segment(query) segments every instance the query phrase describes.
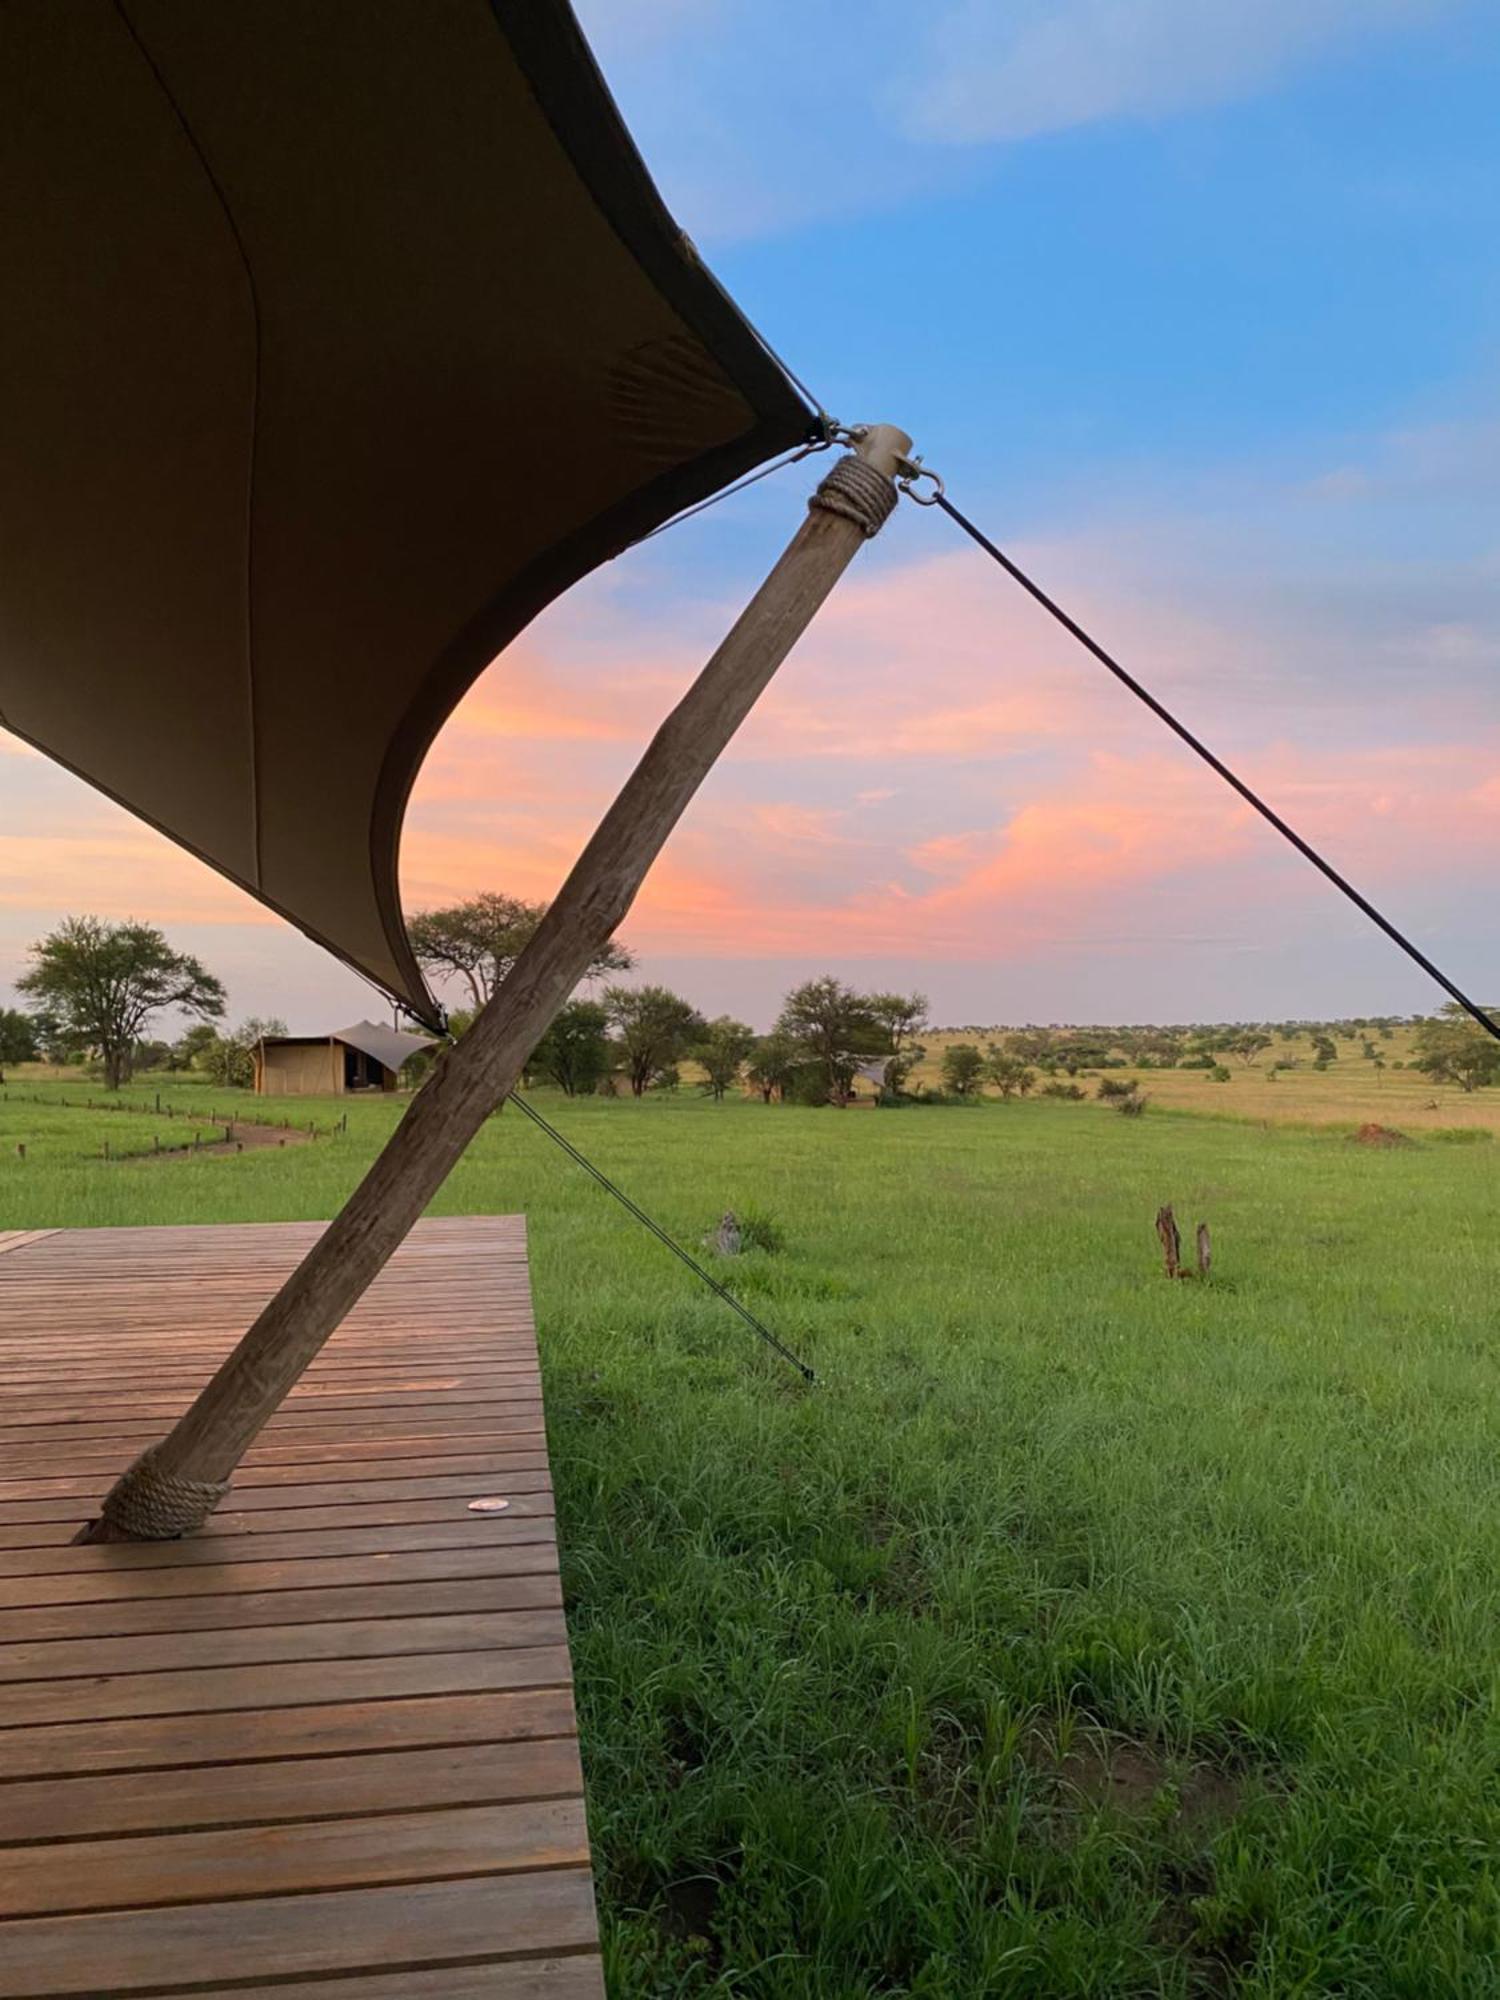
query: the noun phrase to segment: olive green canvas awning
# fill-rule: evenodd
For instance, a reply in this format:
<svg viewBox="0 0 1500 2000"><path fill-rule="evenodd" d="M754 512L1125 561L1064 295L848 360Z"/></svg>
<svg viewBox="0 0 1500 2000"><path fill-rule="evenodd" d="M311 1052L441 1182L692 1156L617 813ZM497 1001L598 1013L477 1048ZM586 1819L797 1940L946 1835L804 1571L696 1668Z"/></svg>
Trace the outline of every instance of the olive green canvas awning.
<svg viewBox="0 0 1500 2000"><path fill-rule="evenodd" d="M397 848L409 789L433 735L477 674L548 601L640 534L810 434L815 417L664 210L565 4L539 0L6 0L0 18L0 666L0 722L161 829L430 1019L434 1011L406 939L397 896Z"/></svg>

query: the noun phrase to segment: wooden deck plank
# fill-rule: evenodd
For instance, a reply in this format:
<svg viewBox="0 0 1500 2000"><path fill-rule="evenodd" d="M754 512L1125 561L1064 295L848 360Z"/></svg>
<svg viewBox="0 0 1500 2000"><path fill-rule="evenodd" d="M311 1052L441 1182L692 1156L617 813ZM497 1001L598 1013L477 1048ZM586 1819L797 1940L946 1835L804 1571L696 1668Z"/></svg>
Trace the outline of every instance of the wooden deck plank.
<svg viewBox="0 0 1500 2000"><path fill-rule="evenodd" d="M254 1513L226 1513L222 1519L227 1529L247 1535L295 1534L326 1530L444 1522L453 1519L453 1498L467 1510L469 1499L491 1490L496 1483L468 1479L455 1487L453 1482L413 1482L406 1491L419 1497L381 1498L342 1504L326 1504L329 1497L325 1488L318 1499L308 1499L301 1489L294 1489L286 1507L259 1507ZM90 1517L86 1510L73 1509L62 1520L37 1515L19 1523L0 1524L0 1550L68 1546L75 1524ZM518 1492L510 1481L502 1489L509 1501L508 1520L551 1519L554 1504L550 1491Z"/></svg>
<svg viewBox="0 0 1500 2000"><path fill-rule="evenodd" d="M604 2000L605 1988L598 1959L592 1956L518 1964L496 1961L433 1972L410 1972L388 1977L333 1978L312 1983L280 1983L273 1989L224 1989L213 2000Z"/></svg>
<svg viewBox="0 0 1500 2000"><path fill-rule="evenodd" d="M243 1592L192 1598L141 1599L110 1602L105 1616L97 1603L40 1607L0 1614L0 1682L51 1675L53 1668L23 1669L22 1662L36 1661L39 1642L85 1640L98 1647L96 1671L108 1671L105 1640L129 1634L189 1633L235 1627L278 1626L372 1618L389 1619L558 1607L561 1602L560 1578L550 1575L336 1586L292 1592Z"/></svg>
<svg viewBox="0 0 1500 2000"><path fill-rule="evenodd" d="M175 1985L215 1985L253 1970L263 1976L365 1971L412 1964L432 1966L491 1956L550 1955L594 1946L596 1932L591 1879L585 1869L558 1869L535 1873L487 1875L474 1879L417 1881L400 1885L173 1906L95 1915L9 1920L0 1931L0 1995L5 2000L60 2000L61 1996L133 1995Z"/></svg>
<svg viewBox="0 0 1500 2000"><path fill-rule="evenodd" d="M0 1918L129 1909L466 1875L587 1864L588 1852L581 1798L373 1815L262 1827L248 1840L242 1827L18 1847L9 1852L0 1879Z"/></svg>
<svg viewBox="0 0 1500 2000"><path fill-rule="evenodd" d="M422 1439L374 1443L367 1439L322 1446L303 1444L249 1458L238 1469L227 1509L241 1509L258 1503L252 1496L261 1487L341 1483L382 1474L388 1479L482 1474L518 1466L522 1460L543 1464L544 1436L540 1430L500 1442L482 1432L474 1439ZM152 1441L159 1432L111 1452L105 1465L84 1475L39 1472L33 1477L0 1480L0 1505L31 1505L50 1498L88 1501L101 1496L128 1453ZM42 1462L58 1463L56 1452L44 1454Z"/></svg>
<svg viewBox="0 0 1500 2000"><path fill-rule="evenodd" d="M0 1247L0 2000L203 1992L381 2000L600 2000L603 1992L522 1225L514 1217L424 1220L247 1456L228 1502L202 1534L174 1544L74 1547L70 1539L123 1465L174 1417L318 1235L318 1224L10 1233ZM492 1514L468 1503L493 1496L508 1504Z"/></svg>
<svg viewBox="0 0 1500 2000"><path fill-rule="evenodd" d="M93 1721L84 1719L63 1726L13 1727L0 1734L0 1777L7 1779L240 1764L274 1758L314 1759L357 1752L378 1753L397 1748L475 1745L555 1734L572 1728L571 1689L561 1680L525 1689L471 1690L428 1697L314 1700L281 1708L255 1708L195 1713L190 1743L176 1714Z"/></svg>
<svg viewBox="0 0 1500 2000"><path fill-rule="evenodd" d="M178 1669L243 1666L262 1662L332 1660L557 1645L566 1639L557 1577L500 1579L489 1585L490 1602L478 1607L467 1593L463 1610L429 1615L382 1614L376 1591L361 1599L366 1614L303 1619L262 1618L244 1623L187 1621L185 1629L28 1641L0 1647L0 1680L6 1705L15 1691L22 1702L30 1682L100 1678L111 1674L150 1674ZM236 1604L231 1598L207 1600L211 1607Z"/></svg>
<svg viewBox="0 0 1500 2000"><path fill-rule="evenodd" d="M228 1772L219 1764L161 1771L16 1782L0 1787L0 1843L80 1840L91 1836L274 1823L431 1807L577 1797L582 1790L578 1754L572 1737L557 1736L431 1749L247 1763Z"/></svg>

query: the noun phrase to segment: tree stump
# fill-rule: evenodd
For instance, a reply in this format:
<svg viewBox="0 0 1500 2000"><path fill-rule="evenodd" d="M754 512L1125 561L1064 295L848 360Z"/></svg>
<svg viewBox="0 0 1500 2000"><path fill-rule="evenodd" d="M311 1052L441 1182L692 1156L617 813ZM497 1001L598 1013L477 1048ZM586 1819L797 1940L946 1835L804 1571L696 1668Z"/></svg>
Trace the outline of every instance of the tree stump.
<svg viewBox="0 0 1500 2000"><path fill-rule="evenodd" d="M1180 1232L1171 1205L1164 1205L1156 1212L1155 1227L1163 1249L1165 1273L1169 1279L1197 1277L1206 1279L1210 1276L1212 1251L1209 1227L1206 1222L1198 1223L1195 1235L1196 1271L1185 1269L1182 1263L1182 1249Z"/></svg>
<svg viewBox="0 0 1500 2000"><path fill-rule="evenodd" d="M1155 1225L1163 1249L1166 1276L1174 1279L1180 1275L1181 1245L1180 1235L1171 1205L1164 1205L1158 1209Z"/></svg>

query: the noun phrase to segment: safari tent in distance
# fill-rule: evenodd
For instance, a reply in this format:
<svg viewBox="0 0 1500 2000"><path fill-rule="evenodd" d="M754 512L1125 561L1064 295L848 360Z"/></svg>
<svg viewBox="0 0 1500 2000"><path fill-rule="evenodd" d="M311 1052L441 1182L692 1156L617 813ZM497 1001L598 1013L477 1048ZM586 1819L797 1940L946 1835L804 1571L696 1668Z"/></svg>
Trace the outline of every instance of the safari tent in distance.
<svg viewBox="0 0 1500 2000"><path fill-rule="evenodd" d="M281 1096L342 1094L364 1090L394 1091L398 1087L400 1070L413 1057L433 1047L432 1039L362 1020L352 1026L315 1036L278 1036L261 1038L254 1049L254 1088L257 1094Z"/></svg>

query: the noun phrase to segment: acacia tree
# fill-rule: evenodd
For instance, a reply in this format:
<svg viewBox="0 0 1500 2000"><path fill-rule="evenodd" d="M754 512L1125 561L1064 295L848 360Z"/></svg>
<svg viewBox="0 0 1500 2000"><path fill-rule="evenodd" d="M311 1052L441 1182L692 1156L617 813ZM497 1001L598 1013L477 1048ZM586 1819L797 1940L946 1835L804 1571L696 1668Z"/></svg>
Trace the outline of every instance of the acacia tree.
<svg viewBox="0 0 1500 2000"><path fill-rule="evenodd" d="M549 906L544 902L531 902L497 892L488 892L443 909L413 913L406 926L414 954L425 975L440 981L461 979L471 996L474 1013L483 1007L511 970L523 949L529 944ZM622 943L612 939L597 954L585 974L586 981L633 968L635 957Z"/></svg>
<svg viewBox="0 0 1500 2000"><path fill-rule="evenodd" d="M1271 1036L1258 1029L1246 1029L1237 1033L1228 1041L1227 1046L1246 1067L1253 1066L1259 1055L1273 1044Z"/></svg>
<svg viewBox="0 0 1500 2000"><path fill-rule="evenodd" d="M992 1043L987 1048L984 1069L985 1079L995 1085L1005 1100L1017 1094L1025 1097L1036 1083L1036 1071L1017 1056Z"/></svg>
<svg viewBox="0 0 1500 2000"><path fill-rule="evenodd" d="M910 994L884 993L869 996L870 1011L889 1038L889 1053L884 1072L884 1088L892 1093L903 1090L913 1070L925 1054L925 1049L914 1039L928 1023L929 1003L927 996L919 993Z"/></svg>
<svg viewBox="0 0 1500 2000"><path fill-rule="evenodd" d="M804 983L786 996L776 1030L800 1043L805 1053L807 1065L815 1070L823 1100L844 1107L850 1100L855 1073L861 1061L888 1052L888 1032L873 1010L870 999L829 974Z"/></svg>
<svg viewBox="0 0 1500 2000"><path fill-rule="evenodd" d="M655 1077L668 1075L705 1027L701 1016L686 999L661 985L648 985L637 988L607 987L602 1000L610 1023L615 1031L633 1095L641 1097Z"/></svg>
<svg viewBox="0 0 1500 2000"><path fill-rule="evenodd" d="M746 1069L749 1080L760 1092L764 1102L769 1103L776 1097L784 1102L806 1058L801 1044L788 1033L774 1031L756 1039Z"/></svg>
<svg viewBox="0 0 1500 2000"><path fill-rule="evenodd" d="M1440 1016L1421 1021L1413 1041L1413 1066L1436 1081L1454 1083L1466 1094L1500 1080L1500 1044L1478 1027L1456 1003L1449 1002Z"/></svg>
<svg viewBox="0 0 1500 2000"><path fill-rule="evenodd" d="M74 1048L96 1050L104 1066L105 1085L113 1091L131 1076L135 1048L149 1019L165 1009L176 1008L205 1020L222 1018L226 1007L224 987L195 957L174 951L161 931L135 922L115 924L95 917L72 917L30 948L32 967L15 982L19 991L37 1000L55 1020L61 1040Z"/></svg>
<svg viewBox="0 0 1500 2000"><path fill-rule="evenodd" d="M726 1015L710 1020L689 1053L705 1073L704 1088L716 1102L722 1100L726 1092L739 1078L742 1068L757 1043L754 1030L747 1024Z"/></svg>
<svg viewBox="0 0 1500 2000"><path fill-rule="evenodd" d="M609 1017L604 1006L590 1001L571 1001L558 1012L529 1061L527 1070L544 1074L569 1096L593 1094L608 1071L610 1059L607 1036Z"/></svg>
<svg viewBox="0 0 1500 2000"><path fill-rule="evenodd" d="M978 1047L968 1043L958 1043L949 1046L942 1055L941 1073L944 1089L958 1096L970 1096L979 1090L985 1071L985 1059Z"/></svg>

